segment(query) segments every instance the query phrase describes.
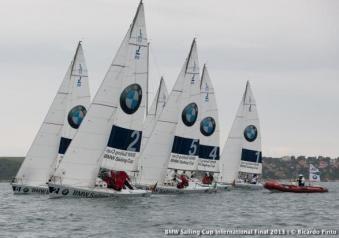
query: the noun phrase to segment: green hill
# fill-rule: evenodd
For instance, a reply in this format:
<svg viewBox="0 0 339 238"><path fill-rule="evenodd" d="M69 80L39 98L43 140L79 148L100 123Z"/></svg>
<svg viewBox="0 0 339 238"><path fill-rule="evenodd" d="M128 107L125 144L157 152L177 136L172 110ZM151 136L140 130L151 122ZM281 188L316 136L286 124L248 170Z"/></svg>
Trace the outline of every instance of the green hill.
<svg viewBox="0 0 339 238"><path fill-rule="evenodd" d="M292 156L288 156L281 158L263 157L263 179L291 179L296 178L297 175L301 173L308 179L308 171L310 163L320 169L322 181L339 181L339 158L333 159L326 157L318 156L320 157L309 157L301 156L297 157ZM0 181L7 181L15 176L24 158L25 157L0 157Z"/></svg>
<svg viewBox="0 0 339 238"><path fill-rule="evenodd" d="M0 181L7 181L14 177L18 170L21 164L24 159L24 157L0 157Z"/></svg>

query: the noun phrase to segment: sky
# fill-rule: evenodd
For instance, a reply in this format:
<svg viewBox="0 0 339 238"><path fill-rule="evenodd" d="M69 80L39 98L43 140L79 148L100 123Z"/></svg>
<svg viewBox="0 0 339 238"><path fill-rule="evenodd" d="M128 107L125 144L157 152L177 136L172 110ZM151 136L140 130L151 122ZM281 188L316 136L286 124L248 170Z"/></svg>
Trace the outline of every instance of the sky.
<svg viewBox="0 0 339 238"><path fill-rule="evenodd" d="M262 133L263 156L301 155L314 156L321 155L335 157L339 155L339 1L333 0L188 0L144 0L148 37L150 41L150 91L154 92L162 75L165 78L168 88L172 88L187 55L193 38L197 38L200 68L206 63L216 91L221 133L221 147L223 147L245 88L246 81L250 80L257 103ZM136 11L139 0L0 0L0 107L1 111L0 124L0 156L25 156L39 128L61 82L74 53L78 41L82 40L89 73L91 95L95 94Z"/></svg>

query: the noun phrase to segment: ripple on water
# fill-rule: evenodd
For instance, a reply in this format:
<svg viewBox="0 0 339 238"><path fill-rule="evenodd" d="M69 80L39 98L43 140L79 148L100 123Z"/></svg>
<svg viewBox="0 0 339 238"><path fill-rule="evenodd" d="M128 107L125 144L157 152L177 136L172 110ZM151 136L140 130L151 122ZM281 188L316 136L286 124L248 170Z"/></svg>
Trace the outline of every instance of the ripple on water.
<svg viewBox="0 0 339 238"><path fill-rule="evenodd" d="M127 231L130 237L164 237L164 229L173 228L219 229L233 228L256 229L277 228L336 228L339 217L339 183L326 183L330 190L328 194L309 194L271 193L267 191L251 191L237 190L213 194L175 195L155 195L149 198L117 199L48 199L48 196L14 196L8 183L0 183L0 224L2 228L0 236L9 237L126 237Z"/></svg>

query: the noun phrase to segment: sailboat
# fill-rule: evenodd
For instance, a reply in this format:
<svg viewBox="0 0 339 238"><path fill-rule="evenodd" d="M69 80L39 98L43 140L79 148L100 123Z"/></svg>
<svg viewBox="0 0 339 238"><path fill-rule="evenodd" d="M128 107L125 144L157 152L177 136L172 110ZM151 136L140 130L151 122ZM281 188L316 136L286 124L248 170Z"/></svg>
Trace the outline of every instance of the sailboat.
<svg viewBox="0 0 339 238"><path fill-rule="evenodd" d="M161 193L175 193L198 192L208 192L210 188L203 187L196 183L190 182L187 187L180 189L167 180L167 174L176 170L187 171L195 171L197 167L199 156L199 120L198 116L200 103L200 86L199 67L196 40L194 39L188 56L183 66L176 82L169 96L167 103L158 119L154 129L140 157L138 182L139 186L153 186L153 191Z"/></svg>
<svg viewBox="0 0 339 238"><path fill-rule="evenodd" d="M147 100L146 94L148 82L148 47L143 4L141 0L131 25L121 44L119 49L108 71L89 108L87 115L54 175L52 180L49 184L50 197L105 197L128 196L142 196L149 195L148 191L137 189L123 189L119 191L106 187L99 177L102 170L132 171L135 166L135 162L140 152L143 122L145 116Z"/></svg>
<svg viewBox="0 0 339 238"><path fill-rule="evenodd" d="M15 194L28 194L32 193L47 194L48 188L47 184L51 172L62 158L86 114L90 101L90 96L87 69L81 43L79 41L73 60L70 65L59 89L37 134L27 154L25 159L12 183L12 187Z"/></svg>
<svg viewBox="0 0 339 238"><path fill-rule="evenodd" d="M250 83L247 82L245 91L228 137L223 150L220 161L220 169L219 184L232 184L236 187L254 189L261 189L263 188L262 184L258 182L258 178L262 173L262 162L261 141L261 137L259 119L257 109L256 102L251 89Z"/></svg>

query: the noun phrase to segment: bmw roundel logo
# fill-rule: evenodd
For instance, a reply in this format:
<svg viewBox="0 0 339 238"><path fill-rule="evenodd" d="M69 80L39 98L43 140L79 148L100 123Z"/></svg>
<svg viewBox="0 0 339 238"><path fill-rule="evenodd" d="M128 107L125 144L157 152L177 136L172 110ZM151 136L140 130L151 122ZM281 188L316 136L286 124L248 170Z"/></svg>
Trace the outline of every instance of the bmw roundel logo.
<svg viewBox="0 0 339 238"><path fill-rule="evenodd" d="M127 114L132 114L137 111L141 103L142 97L142 91L141 87L137 84L131 84L122 91L120 98L120 105L123 111Z"/></svg>
<svg viewBox="0 0 339 238"><path fill-rule="evenodd" d="M68 189L64 189L63 191L62 189L62 195L66 195L65 196L69 193L69 190Z"/></svg>
<svg viewBox="0 0 339 238"><path fill-rule="evenodd" d="M29 188L25 187L23 190L24 194L25 193L29 192Z"/></svg>
<svg viewBox="0 0 339 238"><path fill-rule="evenodd" d="M252 142L256 140L258 134L257 129L254 125L250 125L246 127L244 131L244 136L247 141Z"/></svg>
<svg viewBox="0 0 339 238"><path fill-rule="evenodd" d="M190 127L190 126L194 125L195 121L197 120L198 112L198 108L196 104L197 103L189 103L184 109L182 113L182 119L185 125Z"/></svg>
<svg viewBox="0 0 339 238"><path fill-rule="evenodd" d="M77 129L78 129L85 116L87 112L86 108L84 106L80 105L73 107L70 111L68 115L68 122L72 128Z"/></svg>
<svg viewBox="0 0 339 238"><path fill-rule="evenodd" d="M203 119L200 124L200 131L203 135L207 136L211 136L214 133L216 125L215 120L211 117L207 117Z"/></svg>
<svg viewBox="0 0 339 238"><path fill-rule="evenodd" d="M319 177L317 175L313 175L313 179L317 179Z"/></svg>

